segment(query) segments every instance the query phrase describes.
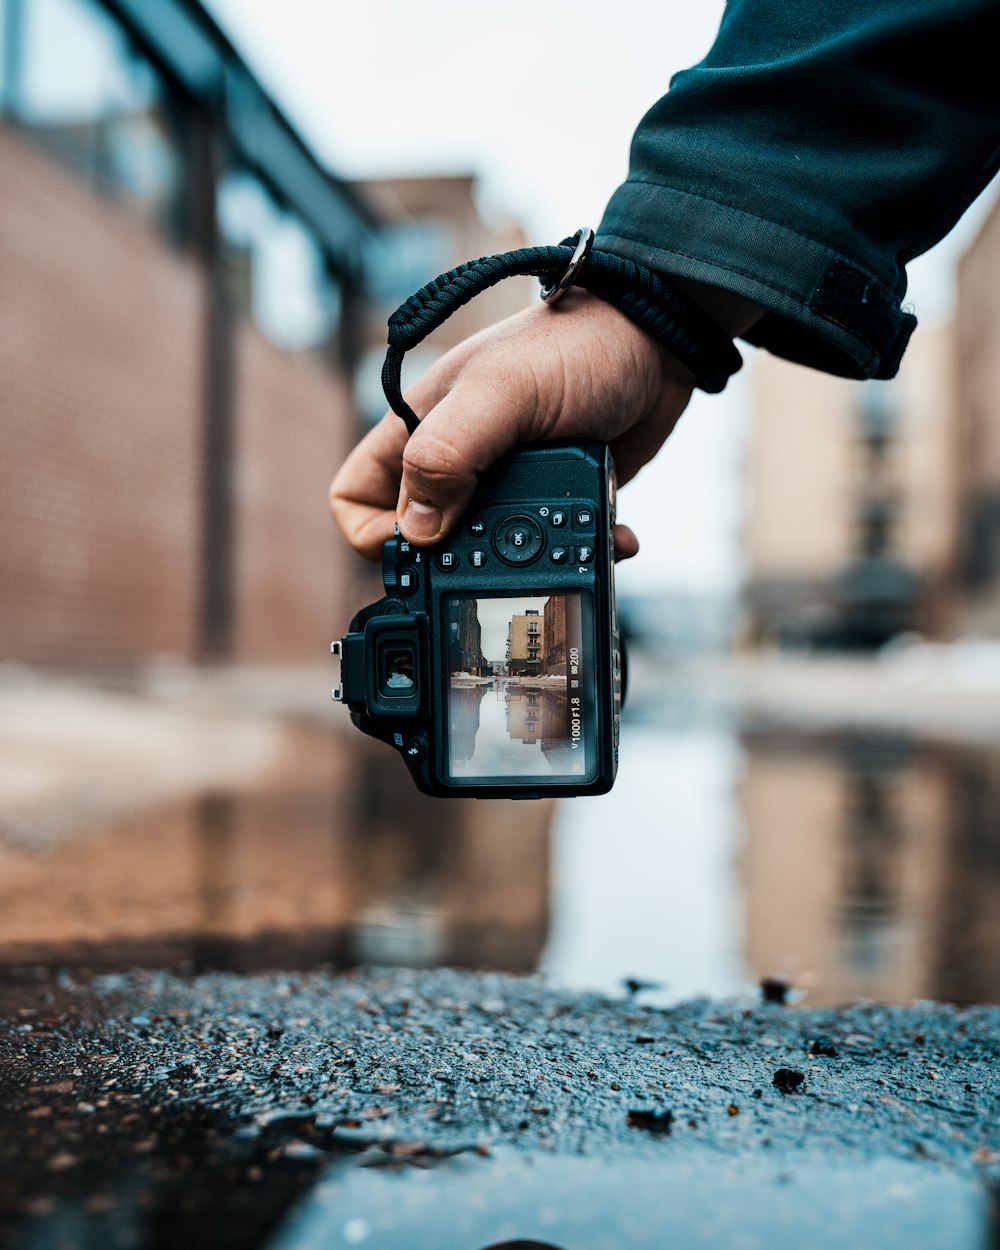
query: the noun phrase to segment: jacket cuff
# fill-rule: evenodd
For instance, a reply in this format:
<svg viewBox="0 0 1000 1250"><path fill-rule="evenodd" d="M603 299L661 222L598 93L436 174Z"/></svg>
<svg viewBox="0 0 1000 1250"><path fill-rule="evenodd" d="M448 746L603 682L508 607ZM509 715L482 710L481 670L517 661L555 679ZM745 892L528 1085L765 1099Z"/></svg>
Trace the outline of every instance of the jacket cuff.
<svg viewBox="0 0 1000 1250"><path fill-rule="evenodd" d="M893 378L917 319L903 310L891 287L827 245L780 224L690 192L639 179L630 179L613 195L597 233L596 246L667 275L681 276L730 291L756 302L769 310L743 337L746 341L793 361L847 378Z"/></svg>

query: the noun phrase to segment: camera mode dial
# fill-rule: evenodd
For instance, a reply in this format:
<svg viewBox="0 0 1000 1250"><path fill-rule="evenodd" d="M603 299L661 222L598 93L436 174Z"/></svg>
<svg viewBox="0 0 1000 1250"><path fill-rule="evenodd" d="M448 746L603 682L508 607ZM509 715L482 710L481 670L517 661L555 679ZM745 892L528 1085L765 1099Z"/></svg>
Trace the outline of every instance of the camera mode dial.
<svg viewBox="0 0 1000 1250"><path fill-rule="evenodd" d="M399 550L399 543L398 538L394 537L385 542L382 553L381 568L383 584L387 593L392 593L397 587L397 562Z"/></svg>
<svg viewBox="0 0 1000 1250"><path fill-rule="evenodd" d="M500 558L511 565L520 565L528 563L537 557L544 544L544 537L540 526L533 518L525 516L514 516L503 519L495 528L493 534L493 545Z"/></svg>

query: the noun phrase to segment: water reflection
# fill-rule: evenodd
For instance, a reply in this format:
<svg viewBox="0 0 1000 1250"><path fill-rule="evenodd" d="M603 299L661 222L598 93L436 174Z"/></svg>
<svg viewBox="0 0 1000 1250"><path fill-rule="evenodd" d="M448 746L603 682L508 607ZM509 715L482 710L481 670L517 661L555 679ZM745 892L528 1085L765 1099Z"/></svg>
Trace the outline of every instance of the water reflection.
<svg viewBox="0 0 1000 1250"><path fill-rule="evenodd" d="M559 805L554 822L552 928L542 967L559 984L579 988L595 987L612 994L620 993L625 976L662 987L649 1001L670 1001L702 993L726 995L740 992L749 980L741 952L741 893L736 857L741 832L734 795L740 764L739 744L725 725L692 725L683 732L646 725L623 727L618 781L609 795Z"/></svg>
<svg viewBox="0 0 1000 1250"><path fill-rule="evenodd" d="M809 1003L836 1003L863 997L887 1001L935 998L961 1003L1000 1001L1000 962L994 956L1000 936L1000 751L981 747L932 744L894 734L815 735L748 728L737 734L716 723L695 723L683 731L675 725L633 724L624 734L620 782L609 797L559 809L556 822L553 927L543 966L560 983L616 990L625 976L664 987L653 998L670 1002L697 993L732 994L750 989L765 975L782 974L806 992Z"/></svg>
<svg viewBox="0 0 1000 1250"><path fill-rule="evenodd" d="M474 758L477 738L481 721L480 705L487 691L485 683L461 687L452 682L449 698L450 726L450 739L452 755L452 765L455 770L462 770L464 765Z"/></svg>
<svg viewBox="0 0 1000 1250"><path fill-rule="evenodd" d="M620 781L609 796L560 804L431 800L415 791L395 754L354 734L300 730L282 766L250 785L214 790L108 826L47 837L24 829L0 836L0 965L40 962L103 967L163 963L244 968L359 963L459 964L526 972L541 967L559 983L619 992L624 977L661 984L661 999L742 992L766 974L784 974L816 1004L864 997L889 1001L934 997L966 1004L1000 999L1000 750L933 743L896 734L813 734L750 727L738 732L718 719L659 722L634 714L624 729ZM504 734L546 750L551 692L491 681L461 691L452 729L470 748L492 715Z"/></svg>
<svg viewBox="0 0 1000 1250"><path fill-rule="evenodd" d="M486 778L492 777L583 774L585 766L582 744L573 747L569 704L564 678L559 689L497 677L487 680L458 684L453 680L450 692L450 721L453 775Z"/></svg>
<svg viewBox="0 0 1000 1250"><path fill-rule="evenodd" d="M0 834L0 963L9 966L39 962L100 967L159 964L248 968L368 962L444 963L532 971L536 966L548 932L550 804L482 804L472 800L441 803L416 792L397 756L359 734L299 733L285 766L248 788L213 792L98 829L83 829L47 844L20 835L5 845Z"/></svg>
<svg viewBox="0 0 1000 1250"><path fill-rule="evenodd" d="M914 998L936 998L963 1003L1000 1000L1000 963L994 955L1000 934L1000 758L995 751L921 743L891 734L833 738L759 732L744 734L745 764L741 790L745 821L744 850L745 946L749 966L756 971L783 971L808 990L812 1001L834 1002L857 997L904 1001Z"/></svg>

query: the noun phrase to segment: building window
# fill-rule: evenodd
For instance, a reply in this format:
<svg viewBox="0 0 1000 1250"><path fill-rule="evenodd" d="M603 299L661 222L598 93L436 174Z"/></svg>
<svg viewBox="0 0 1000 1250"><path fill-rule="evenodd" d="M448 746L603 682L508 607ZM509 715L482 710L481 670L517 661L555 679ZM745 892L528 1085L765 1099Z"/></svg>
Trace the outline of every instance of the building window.
<svg viewBox="0 0 1000 1250"><path fill-rule="evenodd" d="M183 102L166 79L132 44L123 28L94 0L3 0L2 80L0 90L4 112L20 132L106 196L120 202L179 242L187 235L186 136Z"/></svg>
<svg viewBox="0 0 1000 1250"><path fill-rule="evenodd" d="M882 505L863 509L859 518L859 544L860 552L863 556L872 557L884 556L892 552L895 527L895 516L892 507Z"/></svg>
<svg viewBox="0 0 1000 1250"><path fill-rule="evenodd" d="M288 350L326 348L336 333L340 308L339 291L315 237L295 214L281 207L260 179L246 169L235 169L223 178L218 192L218 217L226 285L236 304L250 315L262 333L275 345Z"/></svg>
<svg viewBox="0 0 1000 1250"><path fill-rule="evenodd" d="M458 247L453 227L445 220L427 217L384 225L369 244L365 259L368 286L371 298L388 312L439 273L450 268Z"/></svg>
<svg viewBox="0 0 1000 1250"><path fill-rule="evenodd" d="M858 430L863 438L887 441L897 433L900 419L900 398L898 388L890 382L865 381L855 389L856 399L855 411Z"/></svg>

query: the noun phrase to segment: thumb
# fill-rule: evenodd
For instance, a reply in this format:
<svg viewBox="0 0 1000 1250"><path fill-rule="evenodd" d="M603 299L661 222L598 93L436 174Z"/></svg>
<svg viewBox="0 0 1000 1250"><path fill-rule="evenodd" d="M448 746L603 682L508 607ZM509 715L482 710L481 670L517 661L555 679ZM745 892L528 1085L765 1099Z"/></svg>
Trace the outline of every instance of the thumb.
<svg viewBox="0 0 1000 1250"><path fill-rule="evenodd" d="M435 543L449 532L469 504L481 473L518 443L531 440L535 425L535 412L518 387L509 385L482 385L463 379L426 415L404 446L402 480L397 509L397 519L402 536L418 545Z"/></svg>

